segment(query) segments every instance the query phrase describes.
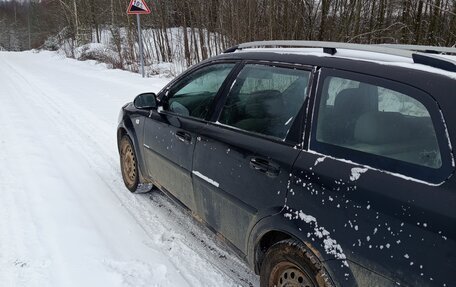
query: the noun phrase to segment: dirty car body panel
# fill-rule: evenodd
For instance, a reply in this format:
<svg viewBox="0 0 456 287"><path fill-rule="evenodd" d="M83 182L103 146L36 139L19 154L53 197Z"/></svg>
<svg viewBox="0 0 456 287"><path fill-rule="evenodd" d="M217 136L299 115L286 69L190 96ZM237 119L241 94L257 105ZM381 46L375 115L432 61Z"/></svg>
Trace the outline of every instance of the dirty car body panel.
<svg viewBox="0 0 456 287"><path fill-rule="evenodd" d="M158 94L157 98L164 107L145 112L128 105L124 107L119 128L133 139L143 177L174 196L223 236L242 254L257 272L263 255L259 244L265 236L275 231L301 241L312 250L326 267L337 286L456 286L456 181L454 177L454 155L451 143L456 143L456 102L454 95L456 79L427 71L367 61L310 55L286 54L254 51L224 54L203 62L173 81ZM385 148L400 146L384 144L377 148L370 144L379 137L362 128L360 120L351 126L354 137L369 140L369 144L334 143L319 134L319 126L337 110L337 103L320 108L331 101L324 95L333 92L324 82L335 78L360 83L356 89L376 87L373 111L363 111L363 119L379 118L413 120L416 114L385 111L378 107L386 102L375 102L379 91L391 98L406 96L424 107L435 134L433 141L423 141L423 146L434 146L441 153L436 160L435 152L425 152L420 164L405 151L391 153ZM243 97L242 89L248 89L248 68L262 70L261 75L273 80L275 76L296 76L290 70L304 70L308 76L299 106L293 112L291 123L284 136L258 130L258 121L235 124L222 115L232 99L236 100L238 115L259 113ZM174 89L204 67L232 63L215 90L202 118L171 111L165 107ZM274 88L274 93L287 94L287 89Z"/></svg>

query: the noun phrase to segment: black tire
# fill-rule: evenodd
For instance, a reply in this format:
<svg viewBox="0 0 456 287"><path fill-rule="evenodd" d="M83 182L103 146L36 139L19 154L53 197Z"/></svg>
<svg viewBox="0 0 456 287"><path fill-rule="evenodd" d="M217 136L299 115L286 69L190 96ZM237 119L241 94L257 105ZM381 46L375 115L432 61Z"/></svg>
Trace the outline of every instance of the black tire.
<svg viewBox="0 0 456 287"><path fill-rule="evenodd" d="M327 272L317 257L302 243L296 240L288 239L279 242L270 247L267 251L260 270L260 287L271 287L275 286L280 287L284 286L303 287L325 287L334 286Z"/></svg>
<svg viewBox="0 0 456 287"><path fill-rule="evenodd" d="M125 186L133 193L147 193L153 190L154 185L150 183L140 183L140 172L134 147L133 143L128 135L123 135L119 143L120 159L122 176Z"/></svg>
<svg viewBox="0 0 456 287"><path fill-rule="evenodd" d="M120 160L122 176L125 186L132 192L136 192L139 184L139 173L136 155L133 144L130 138L126 135L123 135L119 143L120 156Z"/></svg>

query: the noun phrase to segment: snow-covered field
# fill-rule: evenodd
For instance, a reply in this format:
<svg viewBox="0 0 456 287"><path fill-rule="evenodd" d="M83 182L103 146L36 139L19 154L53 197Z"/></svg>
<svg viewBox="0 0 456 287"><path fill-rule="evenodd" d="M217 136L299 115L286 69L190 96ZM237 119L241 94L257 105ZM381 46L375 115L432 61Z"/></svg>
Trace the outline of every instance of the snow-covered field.
<svg viewBox="0 0 456 287"><path fill-rule="evenodd" d="M67 59L50 52L33 53L29 52L18 53L0 52L0 286L204 286L257 286L259 280L232 251L203 226L191 218L188 213L160 193L137 195L130 194L123 185L119 169L116 139L117 116L121 106L140 92L157 91L171 79L164 78L142 78L136 74L118 70L108 70L103 65Z"/></svg>

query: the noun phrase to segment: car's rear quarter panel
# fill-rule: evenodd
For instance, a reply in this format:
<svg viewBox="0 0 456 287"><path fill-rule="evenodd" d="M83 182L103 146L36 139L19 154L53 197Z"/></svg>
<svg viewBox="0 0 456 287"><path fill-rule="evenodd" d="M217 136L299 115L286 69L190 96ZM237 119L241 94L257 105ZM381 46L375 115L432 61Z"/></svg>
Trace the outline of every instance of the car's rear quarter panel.
<svg viewBox="0 0 456 287"><path fill-rule="evenodd" d="M398 283L413 286L452 286L456 284L456 197L455 179L450 172L446 175L450 178L442 184L431 185L406 177L368 168L357 180L352 170L356 164L313 153L302 152L295 165L288 198L288 206L284 216L298 222L298 230L302 231L302 240L308 242L318 249L324 259L330 262L337 280L344 286L344 279L354 275L360 286L380 286ZM448 131L450 142L455 142L455 119L456 101L453 94L456 89L455 80L443 75L437 75L423 71L413 71L400 67L385 70L381 65L369 72L365 69L373 65L359 66L358 72L382 76L386 75L393 80L417 87L432 96L439 103ZM348 267L342 263L344 257L348 258ZM333 260L339 260L339 264L335 264ZM384 281L385 276L392 281Z"/></svg>
<svg viewBox="0 0 456 287"><path fill-rule="evenodd" d="M451 286L450 282L456 282L456 253L454 212L451 207L455 205L454 189L448 184L439 187L427 185L379 171L369 169L360 175L359 179L353 180L353 173L347 163L319 155L302 153L295 165L288 198L288 205L283 216L297 222L302 233L300 237L311 244L320 251L324 260L340 259L339 270L332 270L340 274L350 273L351 261L365 267L364 271L372 270L395 281L416 286ZM345 256L348 260L348 267L342 263Z"/></svg>

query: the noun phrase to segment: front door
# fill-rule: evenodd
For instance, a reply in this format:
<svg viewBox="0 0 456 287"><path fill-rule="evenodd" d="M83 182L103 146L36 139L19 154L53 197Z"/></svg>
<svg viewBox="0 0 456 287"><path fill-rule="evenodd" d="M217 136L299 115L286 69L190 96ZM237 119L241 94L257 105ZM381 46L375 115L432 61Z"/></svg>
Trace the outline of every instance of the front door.
<svg viewBox="0 0 456 287"><path fill-rule="evenodd" d="M293 164L300 151L294 147L299 137L299 125L305 100L310 71L302 67L282 67L251 63L244 66L229 90L219 113L218 120L209 124L199 134L195 149L193 167L193 183L199 212L205 221L222 234L241 250L245 252L248 232L258 220L266 216L280 212L285 203L289 175Z"/></svg>
<svg viewBox="0 0 456 287"><path fill-rule="evenodd" d="M165 90L166 94L161 97L161 107L156 111L152 111L150 117L146 120L144 132L144 142L143 147L149 176L173 195L189 208L195 210L196 206L193 191L191 174L193 153L196 141L197 132L204 124L205 118L209 116L210 107L220 88L235 64L231 63L221 63L202 67L185 75Z"/></svg>

